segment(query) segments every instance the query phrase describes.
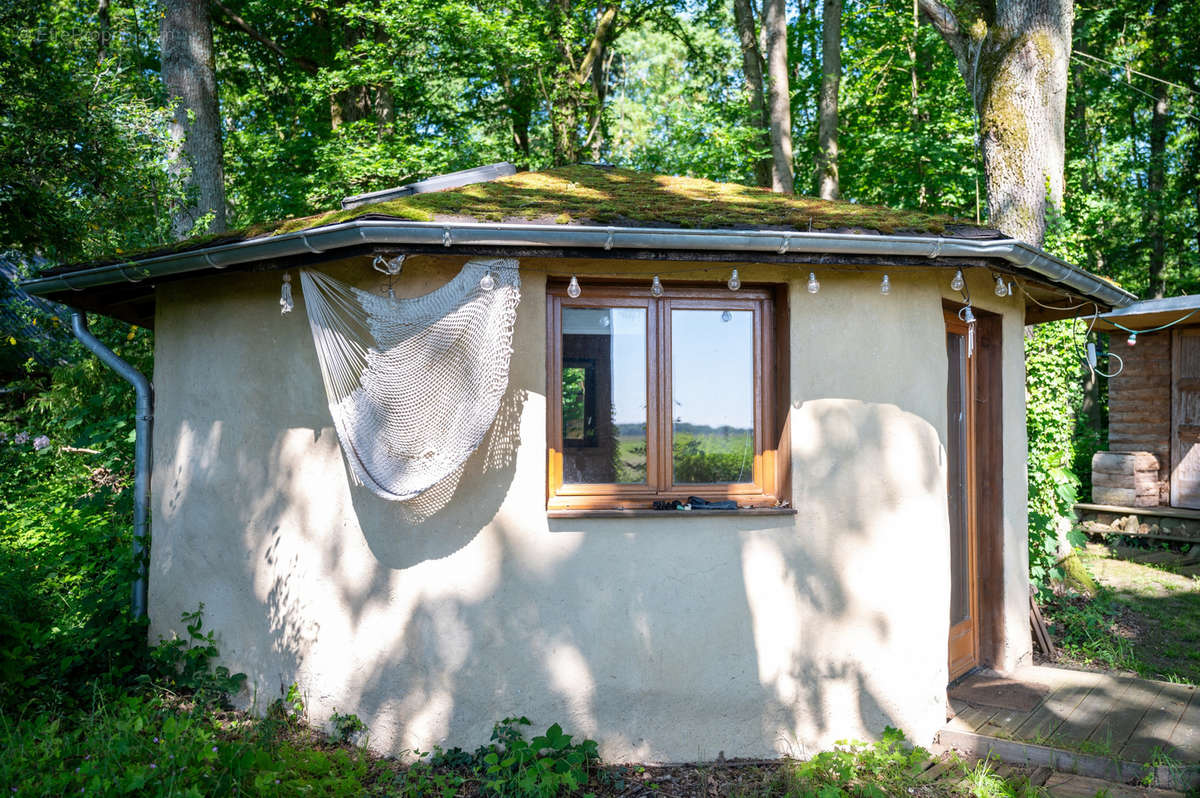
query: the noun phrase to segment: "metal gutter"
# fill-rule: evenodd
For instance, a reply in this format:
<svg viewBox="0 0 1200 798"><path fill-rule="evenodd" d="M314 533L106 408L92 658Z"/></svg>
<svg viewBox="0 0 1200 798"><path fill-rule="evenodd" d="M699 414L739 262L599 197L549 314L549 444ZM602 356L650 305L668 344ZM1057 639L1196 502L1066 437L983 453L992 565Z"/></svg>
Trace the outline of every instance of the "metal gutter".
<svg viewBox="0 0 1200 798"><path fill-rule="evenodd" d="M131 607L134 617L138 619L145 618L147 613L147 559L145 555L149 523L148 514L149 506L153 419L153 391L148 379L104 344L89 331L86 313L76 312L72 314L71 329L80 342L106 365L134 386L136 398L135 433L133 552L138 574L132 586Z"/></svg>
<svg viewBox="0 0 1200 798"><path fill-rule="evenodd" d="M1110 307L1123 307L1137 300L1133 294L1016 239L980 240L929 236L747 230L707 230L526 224L391 221L359 219L309 230L230 243L202 249L27 280L21 284L25 291L38 295L81 290L125 282L134 282L268 259L323 252L361 244L388 245L540 247L591 247L607 250L637 249L830 254L865 256L905 256L935 259L942 257L999 259Z"/></svg>

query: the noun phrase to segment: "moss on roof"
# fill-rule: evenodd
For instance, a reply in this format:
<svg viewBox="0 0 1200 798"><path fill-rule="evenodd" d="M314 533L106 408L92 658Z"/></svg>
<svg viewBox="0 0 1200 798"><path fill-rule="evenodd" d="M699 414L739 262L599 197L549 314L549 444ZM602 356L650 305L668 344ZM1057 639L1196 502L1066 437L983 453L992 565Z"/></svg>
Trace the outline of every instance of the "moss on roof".
<svg viewBox="0 0 1200 798"><path fill-rule="evenodd" d="M854 228L888 233L909 232L944 233L950 225L974 226L946 216L779 194L764 189L686 177L663 176L610 167L570 166L538 172L525 172L492 181L439 192L415 195L283 222L274 231L276 235L375 215L415 221L433 221L448 218L466 218L482 222L542 221L559 223L636 224L690 228L762 227L807 230Z"/></svg>
<svg viewBox="0 0 1200 798"><path fill-rule="evenodd" d="M747 228L874 231L885 234L908 232L997 238L995 231L949 216L774 193L766 189L685 177L663 176L618 168L576 165L537 172L525 172L483 183L363 205L359 207L249 226L238 230L191 238L165 246L115 253L113 257L49 269L42 273L48 275L184 252L260 237L295 232L366 217L421 221L536 222L548 223L678 227L700 229Z"/></svg>

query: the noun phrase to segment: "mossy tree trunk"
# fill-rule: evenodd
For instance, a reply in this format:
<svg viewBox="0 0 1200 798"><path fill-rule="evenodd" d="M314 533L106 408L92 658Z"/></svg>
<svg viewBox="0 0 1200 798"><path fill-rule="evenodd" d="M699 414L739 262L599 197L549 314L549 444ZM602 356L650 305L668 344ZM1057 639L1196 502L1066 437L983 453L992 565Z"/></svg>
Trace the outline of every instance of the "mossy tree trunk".
<svg viewBox="0 0 1200 798"><path fill-rule="evenodd" d="M764 0L764 29L767 43L768 99L773 162L772 187L774 191L790 194L794 193L793 157L791 123L790 88L788 69L788 45L785 0Z"/></svg>
<svg viewBox="0 0 1200 798"><path fill-rule="evenodd" d="M819 197L830 200L841 198L838 169L838 106L841 69L841 32L842 0L824 0L822 24L823 34L822 61L822 79L819 100L819 129L818 133L819 149L818 183Z"/></svg>
<svg viewBox="0 0 1200 798"><path fill-rule="evenodd" d="M987 188L989 223L1009 235L1040 247L1044 240L1048 215L1061 209L1064 188L1065 118L1068 69L1072 46L1073 0L997 0L993 9L984 4L960 19L942 0L920 0L920 7L951 48L978 115L980 144Z"/></svg>
<svg viewBox="0 0 1200 798"><path fill-rule="evenodd" d="M755 173L757 186L772 187L773 157L769 154L771 150L770 119L767 107L764 77L764 60L758 44L757 27L750 0L733 0L734 16L743 59L743 73L749 100L751 125L760 129L762 149L768 154L755 160Z"/></svg>
<svg viewBox="0 0 1200 798"><path fill-rule="evenodd" d="M552 77L548 99L554 151L553 159L556 166L578 162L585 145L600 133L603 96L603 76L593 74L604 69L604 52L615 37L620 2L609 2L596 15L593 29L581 53L577 52L577 44L572 34L572 16L574 12L571 0L559 0L552 8L552 37L559 59ZM593 135L581 136L582 121L588 121Z"/></svg>
<svg viewBox="0 0 1200 798"><path fill-rule="evenodd" d="M177 239L188 235L199 220L209 214L213 217L203 232L218 232L226 229L226 215L222 147L214 59L212 30L208 4L202 0L168 0L164 3L161 27L162 78L175 113L170 125L171 146L168 155L170 172L181 180L185 193L184 204L173 212L172 231Z"/></svg>

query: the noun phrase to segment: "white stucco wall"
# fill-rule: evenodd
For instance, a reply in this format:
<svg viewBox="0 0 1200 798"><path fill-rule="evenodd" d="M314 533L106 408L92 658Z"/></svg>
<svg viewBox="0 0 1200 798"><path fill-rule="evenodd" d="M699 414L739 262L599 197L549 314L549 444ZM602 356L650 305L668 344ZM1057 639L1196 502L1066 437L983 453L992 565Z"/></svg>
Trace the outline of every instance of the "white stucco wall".
<svg viewBox="0 0 1200 798"><path fill-rule="evenodd" d="M742 280L790 281L793 516L713 518L546 519L545 270L562 264L526 260L508 396L492 434L464 471L450 504L428 518L352 487L331 427L301 296L295 314L278 315L279 273L229 274L162 286L158 293L155 382L157 397L150 608L152 639L180 629L179 615L204 602L206 625L218 631L224 664L250 675L246 702L262 708L296 681L314 720L352 711L369 725L372 746L393 753L436 745L471 747L487 739L492 722L513 714L595 738L610 759L677 760L814 752L846 737L871 738L890 723L926 744L944 721L949 571L944 449L946 352L941 298L950 295L944 270L893 270L891 296L878 294L878 272L823 272L818 296L804 291L808 270L742 266ZM1022 327L1019 301L993 297L985 273L971 276L977 306L1004 312L1006 666L1027 657ZM423 294L453 274L462 259L409 258L397 293ZM334 275L376 284L364 262L331 268Z"/></svg>

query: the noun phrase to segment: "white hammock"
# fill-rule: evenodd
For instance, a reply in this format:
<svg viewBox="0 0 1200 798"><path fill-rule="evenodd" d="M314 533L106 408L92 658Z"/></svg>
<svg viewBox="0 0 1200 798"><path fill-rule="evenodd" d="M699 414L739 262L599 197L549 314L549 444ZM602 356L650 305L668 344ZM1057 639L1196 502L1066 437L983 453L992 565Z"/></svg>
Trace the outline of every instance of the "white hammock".
<svg viewBox="0 0 1200 798"><path fill-rule="evenodd" d="M301 285L334 426L355 479L383 498L398 501L411 500L459 468L483 440L494 419L507 386L513 327L519 298L519 277L516 259L470 260L449 283L422 297L396 299L372 294L309 269L301 270Z"/></svg>

